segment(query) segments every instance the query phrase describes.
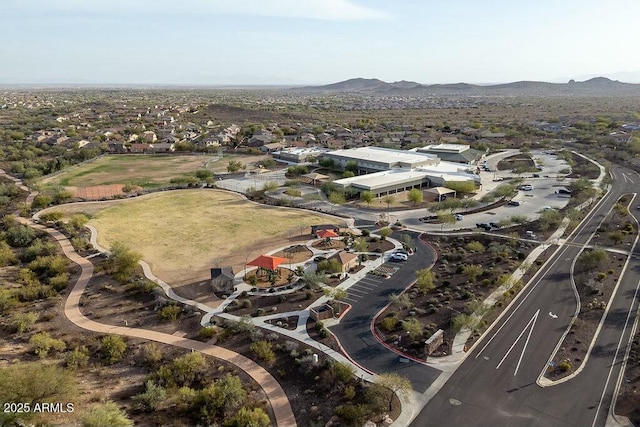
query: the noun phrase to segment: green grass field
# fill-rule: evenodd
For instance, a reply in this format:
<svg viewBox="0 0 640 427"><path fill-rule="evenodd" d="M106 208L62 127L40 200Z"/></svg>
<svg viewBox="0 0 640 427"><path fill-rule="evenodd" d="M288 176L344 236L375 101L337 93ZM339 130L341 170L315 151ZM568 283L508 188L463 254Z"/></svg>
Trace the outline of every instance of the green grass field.
<svg viewBox="0 0 640 427"><path fill-rule="evenodd" d="M105 156L80 166L76 167L54 177L45 179L43 183L49 185L72 186L80 187L98 185L121 184L130 184L148 188L155 188L167 184L172 178L176 178L205 167L206 162L212 159L210 155L190 156L134 155L119 155L115 156Z"/></svg>
<svg viewBox="0 0 640 427"><path fill-rule="evenodd" d="M143 254L143 259L150 264L154 273L167 282L175 284L207 276L209 268L215 265L227 265L242 268L246 259L252 259L265 252L286 245L288 238L310 233L309 225L331 222L342 224L342 222L301 210L267 206L249 202L232 193L213 190L183 190L158 193L111 203L98 204L102 209L94 212L90 222L98 231L98 243L108 248L113 242L120 241ZM93 204L73 204L69 213L83 211L82 205L89 206ZM64 211L66 206L59 206L51 209Z"/></svg>

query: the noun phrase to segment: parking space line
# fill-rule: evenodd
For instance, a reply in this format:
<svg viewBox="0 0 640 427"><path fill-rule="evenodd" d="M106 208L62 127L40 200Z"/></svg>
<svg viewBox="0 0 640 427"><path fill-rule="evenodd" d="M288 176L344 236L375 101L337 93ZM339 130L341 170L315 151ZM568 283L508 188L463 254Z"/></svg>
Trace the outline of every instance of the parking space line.
<svg viewBox="0 0 640 427"><path fill-rule="evenodd" d="M360 299L363 298L363 295L360 295L349 293L349 298L356 298Z"/></svg>
<svg viewBox="0 0 640 427"><path fill-rule="evenodd" d="M352 287L348 289L350 290L348 291L353 292L351 291L361 293L366 295L370 293L366 290L354 289L354 287Z"/></svg>
<svg viewBox="0 0 640 427"><path fill-rule="evenodd" d="M362 288L368 290L368 291L372 291L375 290L375 285L374 287L370 287L364 286L360 284L358 284L350 287L349 289L353 289L354 287L358 288Z"/></svg>

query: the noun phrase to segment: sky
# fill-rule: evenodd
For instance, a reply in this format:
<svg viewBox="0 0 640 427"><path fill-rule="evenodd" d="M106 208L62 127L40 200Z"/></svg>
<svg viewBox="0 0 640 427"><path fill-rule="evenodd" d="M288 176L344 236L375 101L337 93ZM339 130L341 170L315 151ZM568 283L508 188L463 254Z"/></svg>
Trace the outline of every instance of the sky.
<svg viewBox="0 0 640 427"><path fill-rule="evenodd" d="M606 76L623 81L640 82L640 56L636 53L640 35L640 0L255 0L0 0L0 83L37 84L155 84L200 85L284 85L326 84L357 77L378 78L387 81L409 80L424 83L495 83L525 80L552 81L582 80L595 76Z"/></svg>

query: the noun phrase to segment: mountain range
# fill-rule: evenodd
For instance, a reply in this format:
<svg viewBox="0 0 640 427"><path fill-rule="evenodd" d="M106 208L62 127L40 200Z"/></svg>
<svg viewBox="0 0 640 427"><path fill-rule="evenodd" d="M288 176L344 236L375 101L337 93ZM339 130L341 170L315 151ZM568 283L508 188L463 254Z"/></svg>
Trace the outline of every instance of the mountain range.
<svg viewBox="0 0 640 427"><path fill-rule="evenodd" d="M309 86L293 89L304 92L337 93L354 93L388 95L414 94L453 95L528 95L549 96L558 95L597 96L635 96L640 95L640 84L626 83L604 77L596 77L583 81L577 81L571 80L566 83L555 83L536 81L521 81L509 83L488 85L481 85L464 83L438 84L427 85L411 81L400 81L390 83L377 79L356 78L321 86Z"/></svg>

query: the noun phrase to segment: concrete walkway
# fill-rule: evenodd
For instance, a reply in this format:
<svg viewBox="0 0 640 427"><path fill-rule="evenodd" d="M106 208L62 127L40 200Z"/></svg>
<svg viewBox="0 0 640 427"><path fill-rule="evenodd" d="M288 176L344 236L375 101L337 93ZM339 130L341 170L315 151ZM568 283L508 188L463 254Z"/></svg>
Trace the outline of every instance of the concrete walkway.
<svg viewBox="0 0 640 427"><path fill-rule="evenodd" d="M93 321L82 314L80 310L80 299L86 288L94 270L92 263L76 253L69 240L60 231L40 225L35 224L30 220L18 216L17 221L23 224L48 233L59 243L65 256L81 267L81 274L67 297L64 308L65 315L71 322L80 327L94 332L112 334L154 341L200 352L226 361L233 364L253 378L263 389L271 406L278 426L287 427L293 427L297 426L293 412L285 392L275 378L259 365L250 359L240 354L227 349L198 341L150 330L144 329L109 325Z"/></svg>

